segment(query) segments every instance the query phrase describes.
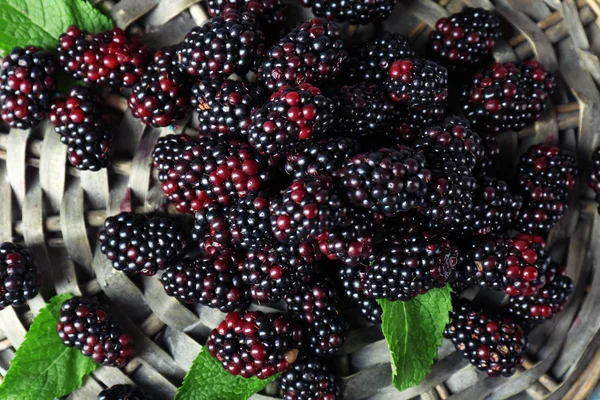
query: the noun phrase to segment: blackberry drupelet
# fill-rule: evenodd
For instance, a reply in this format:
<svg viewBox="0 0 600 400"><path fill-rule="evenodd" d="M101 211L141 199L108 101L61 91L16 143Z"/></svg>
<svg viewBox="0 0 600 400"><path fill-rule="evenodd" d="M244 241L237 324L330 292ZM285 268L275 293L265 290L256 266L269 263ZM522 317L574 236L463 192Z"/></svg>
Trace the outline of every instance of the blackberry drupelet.
<svg viewBox="0 0 600 400"><path fill-rule="evenodd" d="M272 91L276 91L284 86L291 85L301 85L306 83L317 84L333 81L340 76L348 60L348 54L344 47L341 30L337 24L321 18L315 18L298 26L282 38L268 50L258 72L259 79Z"/></svg>
<svg viewBox="0 0 600 400"><path fill-rule="evenodd" d="M524 204L517 223L517 229L528 233L545 235L562 217L568 206L568 193L575 185L578 172L576 160L574 156L556 146L545 144L539 144L530 147L527 153L523 154L517 168L518 188L524 199Z"/></svg>
<svg viewBox="0 0 600 400"><path fill-rule="evenodd" d="M475 74L462 91L463 112L467 118L476 129L498 133L511 130L518 131L539 119L541 113L546 110L550 98L554 92L556 81L554 75L546 70L534 59L521 64L505 63L495 63Z"/></svg>
<svg viewBox="0 0 600 400"><path fill-rule="evenodd" d="M358 265L350 266L346 265L341 268L339 272L339 278L347 298L349 299L358 306L363 317L372 323L381 323L382 310L376 300L369 295L365 295L364 289L367 265Z"/></svg>
<svg viewBox="0 0 600 400"><path fill-rule="evenodd" d="M284 23L286 19L285 13L287 9L287 5L281 0L208 0L207 4L209 13L212 17L222 15L232 9L242 11L248 11L254 14L261 26L267 29L272 25L280 25Z"/></svg>
<svg viewBox="0 0 600 400"><path fill-rule="evenodd" d="M497 234L505 231L509 228L513 226L519 215L523 202L522 196L514 195L509 191L507 183L501 180L489 177L484 177L477 180L477 187L474 192L472 212L465 216L464 223L468 226L467 230L471 233L477 235L482 235Z"/></svg>
<svg viewBox="0 0 600 400"><path fill-rule="evenodd" d="M450 68L467 69L489 58L497 40L500 36L500 22L496 16L485 9L466 7L460 12L452 15L448 18L441 18L436 22L435 30L430 33L428 47L431 55L442 63Z"/></svg>
<svg viewBox="0 0 600 400"><path fill-rule="evenodd" d="M35 126L45 118L55 94L55 76L57 68L53 55L47 51L31 46L23 48L16 47L12 49L8 55L4 57L1 65L0 84L0 100L1 106L0 113L2 120L12 128L27 129Z"/></svg>
<svg viewBox="0 0 600 400"><path fill-rule="evenodd" d="M4 242L0 244L0 311L10 306L17 307L24 305L27 301L37 296L40 282L36 266L27 250L10 242Z"/></svg>
<svg viewBox="0 0 600 400"><path fill-rule="evenodd" d="M117 88L124 87L131 87L137 83L144 72L146 64L151 55L148 49L137 39L129 40L125 35L124 31L118 28L94 34L83 31L78 26L71 26L59 38L59 43L57 48L59 62L63 69L76 80L83 80L86 85L109 84Z"/></svg>
<svg viewBox="0 0 600 400"><path fill-rule="evenodd" d="M292 367L278 378L278 382L282 392L284 400L315 400L319 399L328 400L336 400L342 398L342 393L340 385L336 376L325 362L319 358L311 357L302 357L292 365Z"/></svg>
<svg viewBox="0 0 600 400"><path fill-rule="evenodd" d="M347 21L351 24L367 24L373 22L379 22L388 18L391 14L396 4L396 0L335 0L331 1L319 0L301 0L301 4L305 7L310 7L314 15L328 19L343 22Z"/></svg>
<svg viewBox="0 0 600 400"><path fill-rule="evenodd" d="M138 388L130 385L119 384L111 387L107 388L100 392L98 396L98 400L152 400L147 395Z"/></svg>
<svg viewBox="0 0 600 400"><path fill-rule="evenodd" d="M373 243L376 231L376 224L375 219L367 210L350 210L332 229L319 236L319 244L321 252L330 259L340 261L347 265L355 265L359 263L368 263L373 254Z"/></svg>
<svg viewBox="0 0 600 400"><path fill-rule="evenodd" d="M286 173L296 179L303 179L323 175L334 178L336 173L348 159L359 153L360 147L359 143L354 139L343 137L335 137L303 143L286 156L285 169Z"/></svg>
<svg viewBox="0 0 600 400"><path fill-rule="evenodd" d="M142 274L148 276L156 275L157 271L166 268L170 263L182 258L185 254L186 242L180 233L178 228L171 219L163 217L154 217L150 218L144 215L123 212L115 216L108 217L104 222L103 228L99 231L98 236L101 246L101 250L106 256L116 270L123 271L130 274Z"/></svg>
<svg viewBox="0 0 600 400"><path fill-rule="evenodd" d="M228 217L229 211L229 207L217 203L213 203L198 211L194 215L194 224L192 232L192 238L197 244L201 252L208 255L215 255L236 252L239 248L239 241L232 237Z"/></svg>
<svg viewBox="0 0 600 400"><path fill-rule="evenodd" d="M86 87L76 85L71 90L67 99L54 101L51 107L50 118L55 130L60 136L61 142L67 146L67 154L69 162L78 169L85 170L97 171L108 166L113 149L113 139L115 135L115 129L108 117L103 99Z"/></svg>
<svg viewBox="0 0 600 400"><path fill-rule="evenodd" d="M460 299L454 306L454 310L450 315L450 320L445 329L444 336L452 341L457 350L478 369L485 372L492 377L500 375L511 377L524 360L524 355L528 347L528 343L523 328L508 318L486 312L475 306L465 299Z"/></svg>
<svg viewBox="0 0 600 400"><path fill-rule="evenodd" d="M201 133L212 132L237 136L246 136L250 123L251 111L263 103L267 98L267 93L263 86L257 84L228 79L222 80L212 79L205 79L193 84L191 105L198 111L199 129Z"/></svg>
<svg viewBox="0 0 600 400"><path fill-rule="evenodd" d="M592 161L591 170L588 182L589 185L596 194L596 202L600 204L600 146L593 151L592 157ZM598 210L600 214L600 205Z"/></svg>
<svg viewBox="0 0 600 400"><path fill-rule="evenodd" d="M252 13L241 12L231 9L221 15L207 21L202 27L195 27L188 33L185 39L179 46L177 51L179 66L181 70L194 77L205 79L225 78L234 73L243 76L250 71L256 71L265 53L265 38L263 33L256 24L255 17Z"/></svg>
<svg viewBox="0 0 600 400"><path fill-rule="evenodd" d="M498 175L496 171L498 159L500 152L500 147L496 139L496 135L494 133L487 132L480 134L482 141L481 145L482 151L482 155L478 161L475 170L475 176L479 179L483 177L495 177Z"/></svg>
<svg viewBox="0 0 600 400"><path fill-rule="evenodd" d="M123 367L133 358L133 341L107 312L93 300L80 297L74 297L63 302L61 308L57 330L58 336L65 346L78 348L84 356L91 357L96 363L112 367Z"/></svg>
<svg viewBox="0 0 600 400"><path fill-rule="evenodd" d="M206 346L210 354L222 364L224 369L234 375L239 375L245 378L256 376L260 379L266 379L277 373L286 371L297 359L299 350L302 345L302 329L283 315L275 313L266 314L258 311L242 313L232 312L211 333L207 342Z"/></svg>
<svg viewBox="0 0 600 400"><path fill-rule="evenodd" d="M265 154L271 157L279 157L293 150L298 145L307 140L322 137L333 127L335 110L332 101L323 95L318 88L309 84L302 84L298 86L285 86L271 96L270 101L253 111L249 131L248 140L261 154Z"/></svg>
<svg viewBox="0 0 600 400"><path fill-rule="evenodd" d="M184 118L190 109L190 82L187 75L180 71L176 64L177 59L174 46L157 51L153 56L153 60L146 69L140 80L133 88L128 100L128 105L133 115L148 125L159 127L169 126L177 120Z"/></svg>
<svg viewBox="0 0 600 400"><path fill-rule="evenodd" d="M229 228L233 241L247 251L256 251L264 248L275 241L270 226L270 196L264 192L254 192L243 198L239 199L229 208L227 217L229 222Z"/></svg>

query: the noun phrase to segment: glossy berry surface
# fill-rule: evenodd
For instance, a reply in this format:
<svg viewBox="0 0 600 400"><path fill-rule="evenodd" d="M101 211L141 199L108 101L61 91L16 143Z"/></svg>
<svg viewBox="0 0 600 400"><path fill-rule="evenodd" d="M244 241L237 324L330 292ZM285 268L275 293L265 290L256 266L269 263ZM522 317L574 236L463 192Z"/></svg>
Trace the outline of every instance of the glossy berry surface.
<svg viewBox="0 0 600 400"><path fill-rule="evenodd" d="M409 59L402 59L394 61L389 68L388 75L384 83L385 88L392 100L396 102L404 103L413 108L418 109L432 107L445 107L448 96L448 72L446 68L432 61L415 58Z"/></svg>
<svg viewBox="0 0 600 400"><path fill-rule="evenodd" d="M286 15L287 5L281 0L208 0L207 3L209 13L212 17L224 14L230 10L234 9L242 12L247 11L255 15L262 27L268 28L272 25L281 25L286 19Z"/></svg>
<svg viewBox="0 0 600 400"><path fill-rule="evenodd" d="M373 22L379 22L388 18L391 14L396 4L396 0L335 0L331 1L319 0L302 0L301 3L304 7L310 7L316 16L325 18L329 20L335 20L339 22L348 22L352 24L367 24Z"/></svg>
<svg viewBox="0 0 600 400"><path fill-rule="evenodd" d="M376 299L372 298L367 290L367 296L365 293L366 271L368 266L359 264L352 266L347 265L339 269L339 280L345 293L345 298L358 307L363 318L374 324L381 323L381 317L383 312Z"/></svg>
<svg viewBox="0 0 600 400"><path fill-rule="evenodd" d="M356 140L345 137L335 137L320 140L308 141L297 146L294 151L287 154L284 168L286 173L296 179L301 179L323 175L330 177L335 177L337 172L348 159L359 153L360 145Z"/></svg>
<svg viewBox="0 0 600 400"><path fill-rule="evenodd" d="M130 385L119 384L111 387L107 388L100 392L98 396L98 400L152 400L147 395L138 388Z"/></svg>
<svg viewBox="0 0 600 400"><path fill-rule="evenodd" d="M0 244L0 310L4 309L10 306L18 307L24 305L27 301L37 296L40 283L37 268L29 252L21 247L10 242L4 242Z"/></svg>
<svg viewBox="0 0 600 400"><path fill-rule="evenodd" d="M288 400L314 400L318 399L329 400L337 400L342 398L342 392L338 379L328 365L318 358L312 357L303 357L294 363L290 369L284 373L278 378L278 382L283 394L283 399Z"/></svg>
<svg viewBox="0 0 600 400"><path fill-rule="evenodd" d="M596 202L600 203L600 147L597 147L594 151L592 155L592 163L590 175L588 179L588 184L591 189L596 193ZM599 207L599 213L600 211L600 205Z"/></svg>
<svg viewBox="0 0 600 400"><path fill-rule="evenodd" d="M361 263L367 264L374 253L374 239L376 232L376 219L367 210L357 209L352 209L347 212L331 229L318 236L320 251L331 260L336 260L348 265L355 265Z"/></svg>

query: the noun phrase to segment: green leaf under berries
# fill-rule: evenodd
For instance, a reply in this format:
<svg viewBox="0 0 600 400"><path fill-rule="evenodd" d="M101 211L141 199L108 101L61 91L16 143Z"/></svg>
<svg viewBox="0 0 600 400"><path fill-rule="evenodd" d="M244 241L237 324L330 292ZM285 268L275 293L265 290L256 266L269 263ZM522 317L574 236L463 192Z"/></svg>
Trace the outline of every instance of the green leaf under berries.
<svg viewBox="0 0 600 400"><path fill-rule="evenodd" d="M81 29L91 32L96 32L111 29L113 25L111 20L94 7L86 0L0 0L0 50L4 53L8 53L13 47L23 47L29 45L47 49L55 49L60 35L71 25L78 25Z"/></svg>
<svg viewBox="0 0 600 400"><path fill-rule="evenodd" d="M245 400L254 394L265 388L268 384L276 379L277 375L265 380L261 380L255 377L251 378L246 378L232 375L224 369L221 363L210 355L208 351L203 347L186 376L182 385L178 390L175 400Z"/></svg>
<svg viewBox="0 0 600 400"><path fill-rule="evenodd" d="M444 329L449 320L449 313L452 309L450 286L432 290L408 302L381 300L377 300L383 310L382 319L382 329L390 351L394 386L401 391L418 384L429 373L437 355L438 348L442 343Z"/></svg>
<svg viewBox="0 0 600 400"><path fill-rule="evenodd" d="M7 400L50 400L67 395L82 385L83 378L99 367L92 359L84 356L77 349L65 346L59 338L56 331L61 306L63 302L72 296L69 293L53 297L49 304L38 313L15 356L0 388L0 399Z"/></svg>

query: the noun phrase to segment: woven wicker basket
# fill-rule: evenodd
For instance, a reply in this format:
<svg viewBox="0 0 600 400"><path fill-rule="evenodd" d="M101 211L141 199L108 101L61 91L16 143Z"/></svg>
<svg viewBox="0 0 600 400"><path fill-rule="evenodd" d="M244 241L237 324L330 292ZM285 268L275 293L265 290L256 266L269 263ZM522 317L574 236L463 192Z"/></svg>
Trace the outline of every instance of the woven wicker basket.
<svg viewBox="0 0 600 400"><path fill-rule="evenodd" d="M423 46L436 19L458 11L465 5L494 9L504 22L504 41L498 42L495 58L499 61L525 60L534 56L559 77L559 88L554 107L534 125L520 132L499 135L504 165L512 167L523 149L536 142L560 142L562 146L577 153L583 173L566 216L552 232L548 241L555 260L565 262L577 288L565 312L532 332L532 346L524 366L511 378L488 378L473 367L446 340L430 375L418 386L400 393L392 386L389 354L379 326L365 326L352 332L336 363L345 383L345 399L508 399L585 399L600 379L600 291L591 288L600 286L600 276L593 267L600 261L600 218L585 182L600 120L600 62L596 54L600 54L600 0L438 0L401 0L383 28L408 35L418 46ZM151 163L151 153L157 138L172 131L146 128L127 111L125 96L106 92L110 106L122 114L116 154L108 170L84 174L66 164L66 150L48 122L31 131L0 129L0 240L22 242L30 249L43 274L42 294L29 303L29 310L8 308L0 312L0 367L7 369L35 314L53 294L65 292L101 296L137 341L137 357L124 370L100 367L69 399L94 399L103 386L135 382L160 399L171 399L209 332L224 315L207 307L188 308L165 295L158 278L130 278L113 270L99 250L95 232L106 216L131 208L137 212L149 212L164 206L162 193ZM96 7L112 17L116 25L142 37L149 47L157 48L179 42L190 29L209 18L202 0L92 0ZM174 129L195 135L197 131L195 115ZM349 35L369 35L373 27L344 27ZM306 20L311 15L295 3L290 14ZM265 399L279 394L274 386L252 399Z"/></svg>

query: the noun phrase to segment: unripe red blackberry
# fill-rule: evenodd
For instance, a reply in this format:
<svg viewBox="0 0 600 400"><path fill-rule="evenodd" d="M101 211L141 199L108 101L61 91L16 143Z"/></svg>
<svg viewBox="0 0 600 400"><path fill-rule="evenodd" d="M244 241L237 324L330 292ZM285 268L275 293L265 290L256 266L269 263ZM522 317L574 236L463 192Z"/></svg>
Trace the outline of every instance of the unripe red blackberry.
<svg viewBox="0 0 600 400"><path fill-rule="evenodd" d="M593 151L592 157L592 161L591 170L588 182L589 185L596 194L596 202L600 203L600 146ZM600 205L598 211L600 212Z"/></svg>
<svg viewBox="0 0 600 400"><path fill-rule="evenodd" d="M146 63L151 54L145 46L137 39L128 39L123 30L117 28L107 31L93 34L82 30L76 26L71 26L59 38L59 43L57 47L59 62L66 72L77 80L83 80L85 84L91 85L98 84L108 84L117 88L124 87L131 87L137 83L144 71Z"/></svg>
<svg viewBox="0 0 600 400"><path fill-rule="evenodd" d="M308 141L297 146L293 152L287 154L284 168L287 174L297 179L301 179L323 175L334 178L336 173L348 159L359 153L360 147L359 143L354 139L343 137L335 137L314 141Z"/></svg>
<svg viewBox="0 0 600 400"><path fill-rule="evenodd" d="M464 298L455 303L453 311L450 315L450 320L445 329L444 336L452 341L457 350L478 369L485 372L492 377L500 375L507 377L512 376L516 370L524 361L524 355L528 347L528 343L523 328L509 318L486 312L475 306Z"/></svg>
<svg viewBox="0 0 600 400"><path fill-rule="evenodd" d="M335 0L331 1L321 0L301 0L301 4L305 7L311 7L313 14L320 17L341 22L347 21L351 24L367 24L373 22L380 22L388 18L391 14L396 4L396 0Z"/></svg>
<svg viewBox="0 0 600 400"><path fill-rule="evenodd" d="M247 11L253 13L256 17L262 28L268 29L272 25L279 25L285 22L287 6L282 0L208 0L207 3L209 14L214 17L225 13L232 9L240 11Z"/></svg>
<svg viewBox="0 0 600 400"><path fill-rule="evenodd" d="M359 307L360 312L364 318L373 323L381 323L381 317L383 312L376 299L372 298L370 295L365 295L365 282L367 266L358 264L358 265L351 266L347 265L342 267L339 272L339 278L347 298L348 298Z"/></svg>
<svg viewBox="0 0 600 400"><path fill-rule="evenodd" d="M4 242L0 244L0 310L4 309L10 306L18 307L24 305L27 301L37 296L40 281L37 269L29 252L21 247L10 242Z"/></svg>
<svg viewBox="0 0 600 400"><path fill-rule="evenodd" d="M152 400L145 393L138 388L129 385L119 384L111 387L107 388L100 392L98 396L98 400Z"/></svg>
<svg viewBox="0 0 600 400"><path fill-rule="evenodd" d="M332 229L319 236L319 245L322 253L330 259L340 261L347 265L355 265L359 263L363 263L367 264L373 254L373 243L376 231L376 226L375 219L367 210L350 210Z"/></svg>
<svg viewBox="0 0 600 400"><path fill-rule="evenodd" d="M256 376L260 379L266 379L277 373L286 371L297 360L298 352L302 345L302 329L283 315L275 313L266 314L258 311L242 313L232 312L211 333L207 342L206 346L210 354L222 364L224 369L233 375L239 375L245 378Z"/></svg>
<svg viewBox="0 0 600 400"><path fill-rule="evenodd" d="M310 357L303 357L295 362L289 370L279 376L278 382L283 393L283 399L288 400L314 400L318 399L329 400L336 400L342 398L342 393L340 385L336 376L324 362L318 358Z"/></svg>
<svg viewBox="0 0 600 400"><path fill-rule="evenodd" d="M27 129L35 126L45 118L55 94L55 75L57 71L56 63L53 55L47 51L31 46L23 48L15 47L2 61L0 79L0 102L1 106L0 113L2 120L12 128Z"/></svg>
<svg viewBox="0 0 600 400"><path fill-rule="evenodd" d="M58 336L65 346L78 348L84 356L90 357L97 363L112 367L123 367L133 358L133 341L107 312L93 300L80 297L74 297L63 302L61 308L57 330Z"/></svg>
<svg viewBox="0 0 600 400"><path fill-rule="evenodd" d="M115 130L108 116L103 99L86 87L76 85L71 90L67 99L54 101L51 106L50 119L60 137L61 142L67 146L67 153L69 162L78 169L85 170L97 171L108 166L113 149L113 139Z"/></svg>

